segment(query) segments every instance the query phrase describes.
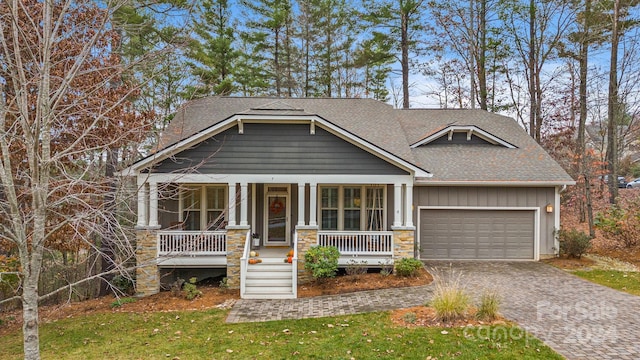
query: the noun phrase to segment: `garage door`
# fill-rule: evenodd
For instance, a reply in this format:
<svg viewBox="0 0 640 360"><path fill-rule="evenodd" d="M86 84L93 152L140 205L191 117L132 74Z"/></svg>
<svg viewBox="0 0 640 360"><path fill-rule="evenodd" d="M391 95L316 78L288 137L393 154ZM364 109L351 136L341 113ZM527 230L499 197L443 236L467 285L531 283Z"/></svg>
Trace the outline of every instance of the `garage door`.
<svg viewBox="0 0 640 360"><path fill-rule="evenodd" d="M534 259L534 211L522 210L420 210L420 253L421 259Z"/></svg>

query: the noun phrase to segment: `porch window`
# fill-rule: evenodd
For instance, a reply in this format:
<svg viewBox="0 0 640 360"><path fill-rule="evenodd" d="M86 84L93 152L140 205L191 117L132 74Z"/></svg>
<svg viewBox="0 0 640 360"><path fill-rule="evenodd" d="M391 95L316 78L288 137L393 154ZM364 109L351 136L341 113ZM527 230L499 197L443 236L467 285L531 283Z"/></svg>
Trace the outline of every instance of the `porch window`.
<svg viewBox="0 0 640 360"><path fill-rule="evenodd" d="M320 224L322 230L368 231L383 231L385 228L385 218L386 190L384 186L322 186L320 189Z"/></svg>
<svg viewBox="0 0 640 360"><path fill-rule="evenodd" d="M321 189L321 225L322 229L329 230L338 230L338 187L326 187Z"/></svg>
<svg viewBox="0 0 640 360"><path fill-rule="evenodd" d="M185 230L213 230L221 228L225 220L226 200L226 186L203 186L190 186L184 189L181 193L181 206L180 219Z"/></svg>

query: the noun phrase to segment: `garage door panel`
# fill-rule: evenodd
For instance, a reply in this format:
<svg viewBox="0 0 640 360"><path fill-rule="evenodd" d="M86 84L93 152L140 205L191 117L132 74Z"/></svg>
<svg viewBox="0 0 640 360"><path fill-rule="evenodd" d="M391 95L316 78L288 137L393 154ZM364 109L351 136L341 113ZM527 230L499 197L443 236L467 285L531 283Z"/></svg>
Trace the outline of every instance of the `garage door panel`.
<svg viewBox="0 0 640 360"><path fill-rule="evenodd" d="M449 209L445 210L420 210L420 254L422 259L534 259L534 212L529 210L470 210Z"/></svg>

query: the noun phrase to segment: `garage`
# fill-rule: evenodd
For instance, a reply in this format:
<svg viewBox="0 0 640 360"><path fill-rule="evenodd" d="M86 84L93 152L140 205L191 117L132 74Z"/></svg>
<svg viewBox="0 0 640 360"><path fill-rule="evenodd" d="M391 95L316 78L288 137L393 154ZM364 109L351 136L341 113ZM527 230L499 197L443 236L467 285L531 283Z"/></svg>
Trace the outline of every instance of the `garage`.
<svg viewBox="0 0 640 360"><path fill-rule="evenodd" d="M535 259L535 211L531 210L469 209L421 209L419 215L420 259L454 259L531 260Z"/></svg>

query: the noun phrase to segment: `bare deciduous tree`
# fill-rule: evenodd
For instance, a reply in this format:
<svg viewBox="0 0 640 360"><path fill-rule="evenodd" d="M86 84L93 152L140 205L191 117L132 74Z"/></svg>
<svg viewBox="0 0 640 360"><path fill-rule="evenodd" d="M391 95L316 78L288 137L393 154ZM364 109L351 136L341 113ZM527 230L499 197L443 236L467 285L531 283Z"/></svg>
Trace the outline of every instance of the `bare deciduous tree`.
<svg viewBox="0 0 640 360"><path fill-rule="evenodd" d="M52 254L56 248L74 243L99 251L100 246L93 241L107 223L118 228L109 229L114 235L112 249L116 255L113 273L120 270L117 265L132 258L134 253L114 212L105 210L104 195L112 190L111 183L97 167L110 149L126 147L132 142L139 142L146 134L149 116L135 111L131 102L137 93L137 86L123 73L126 69L113 49L119 35L108 25L113 11L121 5L115 1L107 1L100 6L89 0L64 1L8 0L0 4L0 219L0 240L7 242L17 251L20 267L20 293L16 296L22 303L23 317L24 356L28 359L39 359L38 301L49 295L37 292L44 257Z"/></svg>

